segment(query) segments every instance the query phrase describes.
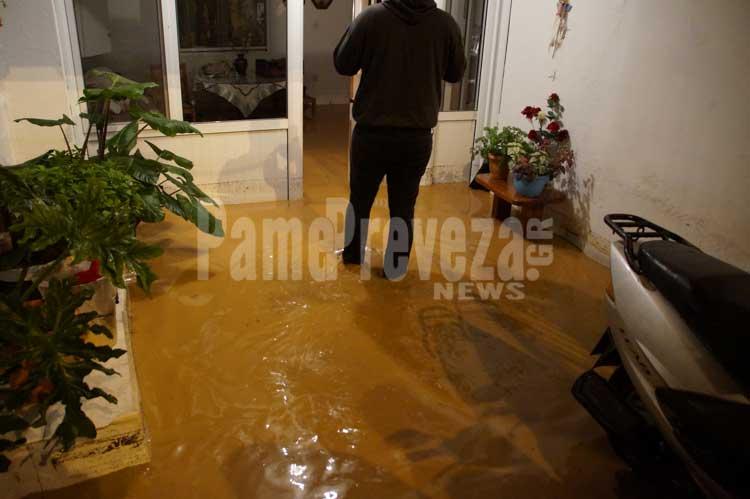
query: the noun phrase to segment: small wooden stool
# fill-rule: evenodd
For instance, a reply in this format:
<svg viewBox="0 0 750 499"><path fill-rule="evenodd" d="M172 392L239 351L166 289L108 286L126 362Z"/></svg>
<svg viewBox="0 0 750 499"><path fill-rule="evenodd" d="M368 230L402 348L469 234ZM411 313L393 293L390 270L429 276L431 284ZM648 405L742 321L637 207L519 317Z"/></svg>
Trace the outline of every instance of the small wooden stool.
<svg viewBox="0 0 750 499"><path fill-rule="evenodd" d="M519 218L525 230L527 229L528 221L535 218L542 220L544 212L544 207L549 204L565 201L565 195L558 191L547 189L537 198L531 198L523 196L517 193L513 185L504 180L492 177L488 174L481 174L476 177L477 182L488 189L493 194L491 213L493 217L502 221L511 216L512 205L520 208Z"/></svg>

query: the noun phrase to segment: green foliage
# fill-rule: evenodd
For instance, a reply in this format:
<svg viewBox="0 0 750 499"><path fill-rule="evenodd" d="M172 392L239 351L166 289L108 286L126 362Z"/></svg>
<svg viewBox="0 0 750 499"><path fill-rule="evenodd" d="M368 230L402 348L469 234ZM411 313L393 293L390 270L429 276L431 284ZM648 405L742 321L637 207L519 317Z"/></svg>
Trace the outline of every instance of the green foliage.
<svg viewBox="0 0 750 499"><path fill-rule="evenodd" d="M59 245L64 248L64 254L72 256L74 262L99 260L104 273L117 286L124 287L123 272L129 270L136 272L140 282L146 291L155 278L144 261L160 255L160 248L144 244L136 239L135 225L148 211L139 193L140 184L110 161L100 163L82 161L74 165L56 166L32 166L4 175L0 180L0 202L16 221L9 229L17 235L17 245L32 252Z"/></svg>
<svg viewBox="0 0 750 499"><path fill-rule="evenodd" d="M185 158L179 156L169 151L161 149L150 141L145 141L150 147L157 155L159 159L168 161L172 161L181 167L189 170L193 168L193 162Z"/></svg>
<svg viewBox="0 0 750 499"><path fill-rule="evenodd" d="M113 404L117 403L116 398L100 389L88 385L84 380L92 371L100 371L108 375L117 374L103 365L110 359L119 357L126 352L105 346L96 346L86 341L86 334L112 336L107 328L95 322L100 317L94 312L82 314L76 312L92 295L92 291L86 288L75 290L72 281L51 280L44 301L38 306L25 306L17 294L4 294L0 303L0 434L6 438L0 442L0 452L13 449L25 441L17 436L26 428L46 425L47 410L56 403L62 403L65 408L64 418L53 434L53 441L66 450L71 448L77 437L96 437L96 430L92 422L82 411L82 399L103 398ZM10 465L6 457L0 465L0 471ZM7 439L8 434L13 434L13 440Z"/></svg>
<svg viewBox="0 0 750 499"><path fill-rule="evenodd" d="M158 87L156 83L138 83L115 73L93 70L91 76L100 77L104 77L110 80L111 86L104 88L88 88L84 90L84 95L81 97L80 102L126 101L127 100L138 101L144 98L146 89Z"/></svg>
<svg viewBox="0 0 750 499"><path fill-rule="evenodd" d="M509 144L523 140L526 136L520 128L507 126L500 129L496 127L486 127L484 135L477 140L474 153L479 155L486 159L491 155L496 156L507 156L507 148Z"/></svg>
<svg viewBox="0 0 750 499"><path fill-rule="evenodd" d="M88 89L81 101L89 104L90 111L81 115L89 120L90 127L96 127L99 144L98 161L111 160L141 184L138 191L146 208L142 221L151 222L161 221L164 217L162 209L168 210L194 224L199 230L218 237L223 237L224 233L221 221L208 211L203 203L216 204L194 182L193 176L188 170L193 168L193 162L170 151L162 149L152 142L146 142L156 155L157 160L147 159L137 148L138 135L147 127L171 137L181 134L202 134L196 128L184 121L172 120L157 112L143 110L137 103L143 99L145 91L154 84L140 84L111 73L97 72L95 76L104 76L112 82L111 87L106 89ZM129 108L132 121L107 140L108 118L109 114L108 107L111 100L120 101L131 100ZM85 156L88 146L87 142L82 148L81 157Z"/></svg>
<svg viewBox="0 0 750 499"><path fill-rule="evenodd" d="M15 122L17 123L25 121L37 126L44 127L56 127L64 125L76 125L67 115L63 115L61 119L56 120L42 119L30 118L26 118L16 119Z"/></svg>
<svg viewBox="0 0 750 499"><path fill-rule="evenodd" d="M194 184L191 161L148 142L157 159L146 158L137 148L139 134L148 127L168 136L200 132L186 122L171 120L158 113L142 110L137 106L153 83L137 83L117 75L99 72L112 83L106 88L87 89L80 101L88 104L89 111L80 115L90 124L82 147L71 147L64 128L75 124L67 115L58 120L20 119L42 127L60 127L66 142L66 151L53 150L13 167L0 167L0 230L9 231L12 247L0 249L0 270L15 270L21 272L17 284L0 283L0 472L6 471L11 462L2 454L25 443L21 433L30 427L45 426L48 407L59 402L65 407L64 419L54 432L53 442L67 451L79 437L95 438L97 429L81 408L83 399L101 398L116 404L116 398L82 381L93 371L116 374L103 366L106 361L120 356L125 352L85 342L86 334L112 336L107 328L97 323L97 313L77 313L81 306L93 296L91 292L55 278L64 262L98 261L102 274L118 287L125 287L124 272L135 272L139 286L148 292L156 277L147 262L163 253L160 247L137 240L137 224L163 221L167 209L212 235L223 236L222 224L202 204L215 202ZM112 101L129 108L133 120L110 137L108 132ZM88 141L95 128L98 146L96 155L89 154ZM44 282L49 286L42 299L38 300Z"/></svg>
<svg viewBox="0 0 750 499"><path fill-rule="evenodd" d="M198 134L202 136L201 132L188 123L183 121L172 120L167 118L159 112L136 110L132 114L135 119L141 120L147 124L153 129L158 131L167 136L173 137L179 134Z"/></svg>
<svg viewBox="0 0 750 499"><path fill-rule="evenodd" d="M514 174L517 178L532 181L538 176L550 175L550 157L547 151L538 147L535 143L528 141L522 141L509 144L508 149L508 155L511 160L512 170Z"/></svg>

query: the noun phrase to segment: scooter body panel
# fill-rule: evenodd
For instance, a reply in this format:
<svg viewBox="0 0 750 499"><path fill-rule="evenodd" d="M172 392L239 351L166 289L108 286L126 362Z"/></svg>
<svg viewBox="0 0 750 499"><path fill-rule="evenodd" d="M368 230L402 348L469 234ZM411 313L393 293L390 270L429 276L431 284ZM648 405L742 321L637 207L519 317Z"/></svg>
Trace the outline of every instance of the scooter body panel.
<svg viewBox="0 0 750 499"><path fill-rule="evenodd" d="M707 394L740 402L747 402L742 390L721 365L709 352L671 304L644 278L633 270L628 264L623 244L615 241L612 246L611 257L611 268L614 297L609 313L612 333L614 338L624 344L628 341L635 342L657 374L670 388ZM620 354L630 355L639 364L632 349L625 348Z"/></svg>
<svg viewBox="0 0 750 499"><path fill-rule="evenodd" d="M631 269L627 261L623 244L615 241L611 249L611 268L614 300L607 296L608 320L612 337L623 364L645 409L649 414L667 442L686 464L702 489L712 497L729 497L724 490L701 469L679 441L670 422L660 406L656 396L656 389L663 387L699 393L742 403L750 403L739 386L706 349L668 301L644 278Z"/></svg>

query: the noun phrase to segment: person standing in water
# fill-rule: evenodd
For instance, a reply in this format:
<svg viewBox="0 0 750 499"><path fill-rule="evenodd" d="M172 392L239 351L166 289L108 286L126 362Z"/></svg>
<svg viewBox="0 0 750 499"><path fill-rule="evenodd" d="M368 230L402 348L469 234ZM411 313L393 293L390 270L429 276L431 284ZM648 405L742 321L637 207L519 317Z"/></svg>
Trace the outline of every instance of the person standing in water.
<svg viewBox="0 0 750 499"><path fill-rule="evenodd" d="M413 240L413 218L420 182L432 153L432 129L436 126L442 95L442 81L457 83L463 78L466 64L462 39L458 25L448 13L437 8L434 0L386 0L364 10L348 28L334 52L335 67L340 74L350 77L362 71L360 85L354 102L353 115L356 125L352 135L350 166L350 203L346 224L346 245L343 255L345 264L360 264L364 258L370 212L382 180L386 177L390 215L389 240L384 262L385 278L398 279L406 273Z"/></svg>

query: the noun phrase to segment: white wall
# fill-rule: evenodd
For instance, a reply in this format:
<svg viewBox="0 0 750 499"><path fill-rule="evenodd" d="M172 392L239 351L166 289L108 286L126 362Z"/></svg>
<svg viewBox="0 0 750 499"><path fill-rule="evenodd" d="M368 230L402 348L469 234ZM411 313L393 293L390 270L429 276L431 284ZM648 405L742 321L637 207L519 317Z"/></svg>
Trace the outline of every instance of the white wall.
<svg viewBox="0 0 750 499"><path fill-rule="evenodd" d="M750 192L750 97L750 11L746 0L576 0L570 16L570 30L564 45L553 60L548 50L555 10L554 2L526 0L513 3L500 123L529 126L519 113L525 105L542 105L550 92L559 92L567 111L565 120L578 155L578 166L572 184L572 202L560 208L556 219L591 251L606 252L610 233L601 220L609 212L628 212L644 216L685 236L706 251L750 270L750 218L745 204Z"/></svg>
<svg viewBox="0 0 750 499"><path fill-rule="evenodd" d="M333 64L333 52L345 30L352 20L352 0L335 0L327 10L320 10L315 8L311 1L305 3L305 24L304 79L308 94L316 98L319 105L334 103L339 104L347 104L349 97L349 78L338 75Z"/></svg>
<svg viewBox="0 0 750 499"><path fill-rule="evenodd" d="M62 76L60 52L58 47L56 27L53 9L49 0L25 0L6 3L8 7L2 10L3 25L0 29L0 164L13 164L38 155L51 148L64 148L64 142L58 129L41 129L25 123L17 124L11 120L26 117L61 117L63 113L69 113L66 90Z"/></svg>

